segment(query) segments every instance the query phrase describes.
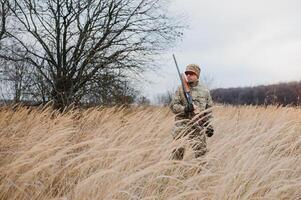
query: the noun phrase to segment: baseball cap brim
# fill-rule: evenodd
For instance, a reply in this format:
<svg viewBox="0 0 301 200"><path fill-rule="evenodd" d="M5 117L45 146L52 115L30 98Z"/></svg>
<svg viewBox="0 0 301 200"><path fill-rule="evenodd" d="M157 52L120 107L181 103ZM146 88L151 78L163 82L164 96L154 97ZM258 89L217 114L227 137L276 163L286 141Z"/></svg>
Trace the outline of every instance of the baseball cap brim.
<svg viewBox="0 0 301 200"><path fill-rule="evenodd" d="M195 71L187 70L186 69L185 74L188 72L195 73L193 74L197 75Z"/></svg>

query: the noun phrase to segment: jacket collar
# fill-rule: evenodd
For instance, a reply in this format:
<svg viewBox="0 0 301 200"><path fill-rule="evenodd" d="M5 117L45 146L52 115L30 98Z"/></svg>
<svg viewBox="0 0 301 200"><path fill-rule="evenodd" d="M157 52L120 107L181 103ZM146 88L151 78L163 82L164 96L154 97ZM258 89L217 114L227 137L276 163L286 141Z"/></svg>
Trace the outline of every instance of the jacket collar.
<svg viewBox="0 0 301 200"><path fill-rule="evenodd" d="M189 83L187 84L191 87L195 87L199 84L199 80L197 80L197 81Z"/></svg>

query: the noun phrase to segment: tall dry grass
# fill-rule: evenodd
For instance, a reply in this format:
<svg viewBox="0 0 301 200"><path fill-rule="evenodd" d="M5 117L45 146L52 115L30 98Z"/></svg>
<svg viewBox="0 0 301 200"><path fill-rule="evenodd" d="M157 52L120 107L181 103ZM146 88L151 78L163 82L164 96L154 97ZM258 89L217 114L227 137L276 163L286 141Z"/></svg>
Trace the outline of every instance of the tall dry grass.
<svg viewBox="0 0 301 200"><path fill-rule="evenodd" d="M194 159L193 153L189 149L183 161L173 161L169 159L172 149L178 145L172 138L170 133L173 125L173 114L166 108L146 107L130 108L98 108L81 111L72 111L62 114L47 109L41 110L28 110L24 108L20 108L15 111L11 109L1 109L0 117L0 199L34 199L38 200L49 199L72 199L76 200L107 199L220 199L301 199L301 109L268 107L215 107L214 112L214 119L213 123L216 130L215 135L208 139L209 152L200 160Z"/></svg>

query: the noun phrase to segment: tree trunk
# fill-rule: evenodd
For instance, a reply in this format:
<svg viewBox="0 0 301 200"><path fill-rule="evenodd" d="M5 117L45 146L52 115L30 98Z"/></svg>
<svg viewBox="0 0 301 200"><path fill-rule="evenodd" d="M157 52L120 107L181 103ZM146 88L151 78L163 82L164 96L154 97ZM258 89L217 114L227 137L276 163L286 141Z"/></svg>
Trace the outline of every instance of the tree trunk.
<svg viewBox="0 0 301 200"><path fill-rule="evenodd" d="M62 111L63 111L63 109L69 106L70 106L73 101L73 84L72 80L65 78L67 77L57 78L55 85L55 89L52 92L52 98L54 101L54 108L59 110Z"/></svg>

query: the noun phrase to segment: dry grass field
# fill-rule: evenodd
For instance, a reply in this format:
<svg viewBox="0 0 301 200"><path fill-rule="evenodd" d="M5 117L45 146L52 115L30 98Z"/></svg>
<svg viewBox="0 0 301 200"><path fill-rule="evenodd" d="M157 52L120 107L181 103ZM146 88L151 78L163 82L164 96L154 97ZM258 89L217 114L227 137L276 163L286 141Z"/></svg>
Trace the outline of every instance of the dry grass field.
<svg viewBox="0 0 301 200"><path fill-rule="evenodd" d="M60 114L49 109L31 110L20 108L14 111L8 108L0 109L0 199L44 200L49 199L64 200L141 199L148 200L185 199L240 200L249 199L289 199L296 200L301 199L301 108L258 107L244 106L239 107L223 106L216 106L214 110L214 119L215 135L207 140L209 151L202 160L196 160L190 150L186 153L183 161L170 161L171 150L178 145L172 138L170 133L173 125L173 115L168 108L148 107L123 108L119 107L109 108L95 108L82 111L70 111L66 113Z"/></svg>

